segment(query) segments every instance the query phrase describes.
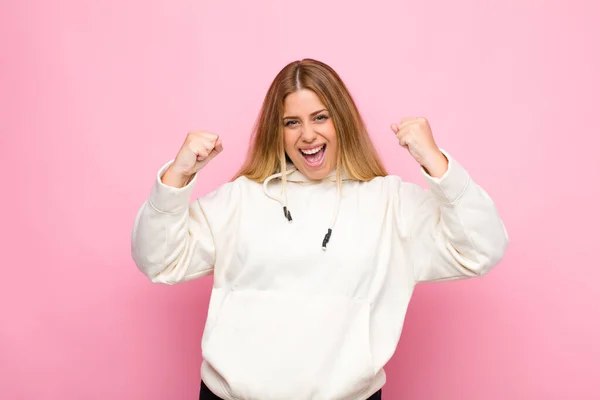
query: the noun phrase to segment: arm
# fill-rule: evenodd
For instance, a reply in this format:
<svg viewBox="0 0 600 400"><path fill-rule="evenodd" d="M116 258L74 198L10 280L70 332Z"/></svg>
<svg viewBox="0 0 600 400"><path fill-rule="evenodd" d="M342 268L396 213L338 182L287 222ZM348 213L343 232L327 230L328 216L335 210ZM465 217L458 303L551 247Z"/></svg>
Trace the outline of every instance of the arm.
<svg viewBox="0 0 600 400"><path fill-rule="evenodd" d="M131 237L131 250L133 259L140 270L154 282L172 284L197 278L213 272L216 256L216 247L213 233L220 228L221 222L210 223L204 208L211 207L211 213L227 215L230 210L231 185L225 185L205 198L204 207L199 200L191 203L189 199L195 185L198 171L222 151L222 143L217 135L203 131L189 132L176 158L162 167L158 173L149 197L136 215Z"/></svg>
<svg viewBox="0 0 600 400"><path fill-rule="evenodd" d="M161 181L165 172L172 163L171 162L160 169L149 197L138 211L133 227L131 239L131 248L132 256L138 268L154 283L173 284L201 277L212 273L215 260L215 246L209 223L198 201L190 202L190 197L196 182L196 176L185 186L180 188L167 185Z"/></svg>
<svg viewBox="0 0 600 400"><path fill-rule="evenodd" d="M448 161L448 168L439 178L433 177L422 169L430 190L424 190L415 184L405 183L401 184L400 204L400 220L405 221L408 228L408 254L414 269L414 277L417 282L459 279L484 275L503 258L508 244L508 238L505 228L493 201L487 193L473 181L466 170L447 153L442 151Z"/></svg>

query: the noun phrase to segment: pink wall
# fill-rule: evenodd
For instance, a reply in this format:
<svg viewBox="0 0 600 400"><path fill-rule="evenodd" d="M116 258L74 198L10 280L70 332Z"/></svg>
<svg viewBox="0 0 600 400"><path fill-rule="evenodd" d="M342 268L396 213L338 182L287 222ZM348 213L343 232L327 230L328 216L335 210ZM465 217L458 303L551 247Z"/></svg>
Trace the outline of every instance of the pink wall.
<svg viewBox="0 0 600 400"><path fill-rule="evenodd" d="M390 171L423 184L411 158L398 146L388 125L404 116L419 114L430 118L438 143L460 160L497 201L512 240L505 260L484 279L419 286L410 307L402 340L388 370L385 399L599 399L600 324L599 295L600 264L595 253L599 246L600 144L598 124L600 3L594 0L481 2L476 0L359 2L310 0L301 2L257 1L28 1L3 2L0 6L0 158L2 174L2 273L0 296L0 399L196 399L200 358L199 346L211 283L210 278L172 287L152 285L136 269L129 254L129 235L135 213L149 191L156 169L175 154L188 129L208 129L222 134L226 150L203 174L196 195L208 192L231 176L244 158L248 135L268 84L285 62L304 57L320 58L338 70L353 92Z"/></svg>

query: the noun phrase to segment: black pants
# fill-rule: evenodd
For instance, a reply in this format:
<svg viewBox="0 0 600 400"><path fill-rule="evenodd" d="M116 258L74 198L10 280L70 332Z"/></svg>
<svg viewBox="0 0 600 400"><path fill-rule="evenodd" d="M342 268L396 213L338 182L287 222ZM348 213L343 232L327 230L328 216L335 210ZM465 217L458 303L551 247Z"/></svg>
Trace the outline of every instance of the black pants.
<svg viewBox="0 0 600 400"><path fill-rule="evenodd" d="M201 382L200 399L201 400L222 400L213 393L210 390L204 383L205 382ZM382 400L382 391L381 389L368 398L368 400Z"/></svg>

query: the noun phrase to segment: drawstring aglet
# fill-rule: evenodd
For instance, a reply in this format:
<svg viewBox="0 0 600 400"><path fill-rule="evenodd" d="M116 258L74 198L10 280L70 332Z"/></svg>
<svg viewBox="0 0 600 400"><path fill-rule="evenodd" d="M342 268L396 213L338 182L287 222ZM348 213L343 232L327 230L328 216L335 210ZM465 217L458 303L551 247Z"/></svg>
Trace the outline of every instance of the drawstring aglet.
<svg viewBox="0 0 600 400"><path fill-rule="evenodd" d="M284 216L289 220L287 221L292 222L292 218L291 213L287 208L285 205L283 208Z"/></svg>
<svg viewBox="0 0 600 400"><path fill-rule="evenodd" d="M326 248L329 241L332 233L332 229L328 229L328 231L325 236L323 240L322 246L322 250L325 251L326 251Z"/></svg>

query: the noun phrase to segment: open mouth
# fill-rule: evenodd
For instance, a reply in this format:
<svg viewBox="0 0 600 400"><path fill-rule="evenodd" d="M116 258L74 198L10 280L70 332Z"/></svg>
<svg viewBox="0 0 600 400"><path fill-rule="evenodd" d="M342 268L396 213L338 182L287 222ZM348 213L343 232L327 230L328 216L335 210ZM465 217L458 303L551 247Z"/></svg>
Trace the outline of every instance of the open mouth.
<svg viewBox="0 0 600 400"><path fill-rule="evenodd" d="M301 149L299 150L306 162L310 167L319 167L323 164L326 148L326 144L322 144L322 145L308 149Z"/></svg>

